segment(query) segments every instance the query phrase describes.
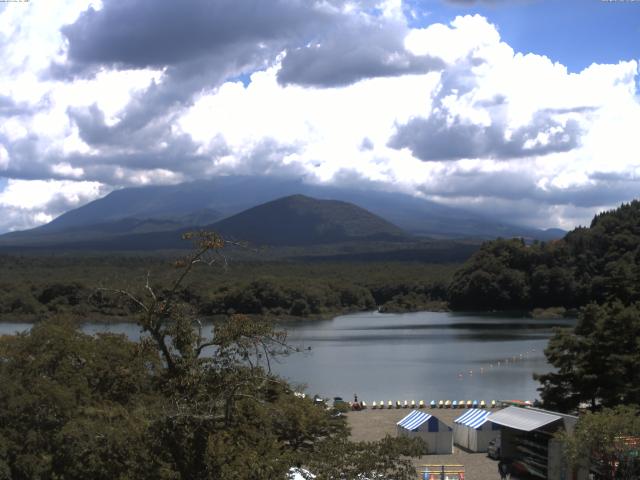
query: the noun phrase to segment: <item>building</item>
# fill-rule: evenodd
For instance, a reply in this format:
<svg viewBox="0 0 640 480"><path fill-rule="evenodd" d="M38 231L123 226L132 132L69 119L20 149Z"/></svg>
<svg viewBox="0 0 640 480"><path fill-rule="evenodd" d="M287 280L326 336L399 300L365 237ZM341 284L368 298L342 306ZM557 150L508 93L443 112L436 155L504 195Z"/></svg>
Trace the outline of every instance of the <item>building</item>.
<svg viewBox="0 0 640 480"><path fill-rule="evenodd" d="M398 436L406 436L412 438L422 438L427 444L427 453L432 454L449 454L453 453L453 436L451 427L441 422L438 418L423 411L415 410L397 423L397 430Z"/></svg>
<svg viewBox="0 0 640 480"><path fill-rule="evenodd" d="M490 441L496 438L500 432L500 426L488 421L492 413L490 411L479 409L472 409L467 411L462 415L454 420L453 431L454 443L459 446L474 452L486 452Z"/></svg>
<svg viewBox="0 0 640 480"><path fill-rule="evenodd" d="M553 435L560 431L572 431L577 421L577 417L569 415L533 408L525 408L511 406L494 413L487 420L499 427L501 440L500 453L500 458L511 462L512 473L524 478L543 478L551 480L582 480L588 478L588 469L580 469L574 472L570 468L564 456L562 442Z"/></svg>

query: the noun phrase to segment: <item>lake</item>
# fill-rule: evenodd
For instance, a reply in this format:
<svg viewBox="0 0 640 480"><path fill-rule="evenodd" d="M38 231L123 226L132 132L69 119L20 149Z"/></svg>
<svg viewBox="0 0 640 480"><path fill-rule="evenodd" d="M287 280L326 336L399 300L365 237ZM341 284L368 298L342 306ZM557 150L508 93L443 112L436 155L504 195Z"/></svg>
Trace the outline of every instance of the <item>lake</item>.
<svg viewBox="0 0 640 480"><path fill-rule="evenodd" d="M400 314L386 314L368 312L339 316L329 320L307 321L286 324L291 344L299 347L300 352L279 358L273 365L274 370L294 383L306 383L308 393L330 397L341 396L350 400L356 392L360 400L373 401L404 400L475 399L488 401L492 399L510 399L533 400L538 397L537 391L538 383L531 378L534 372L542 373L550 370L543 353L554 326L573 326L574 320L545 320L498 315L424 312ZM105 331L125 334L132 339L139 339L139 327L124 323L110 325L89 323L82 327L86 333ZM0 323L0 333L12 333L30 328L26 324Z"/></svg>

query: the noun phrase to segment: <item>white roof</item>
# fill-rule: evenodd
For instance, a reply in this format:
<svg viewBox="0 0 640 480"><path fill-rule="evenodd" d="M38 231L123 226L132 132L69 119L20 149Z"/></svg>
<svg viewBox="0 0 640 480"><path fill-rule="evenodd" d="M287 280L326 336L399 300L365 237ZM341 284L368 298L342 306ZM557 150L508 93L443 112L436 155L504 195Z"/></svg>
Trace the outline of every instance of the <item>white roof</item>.
<svg viewBox="0 0 640 480"><path fill-rule="evenodd" d="M539 428L561 419L561 416L520 407L511 406L494 413L490 416L489 421L499 425L525 431L531 431Z"/></svg>

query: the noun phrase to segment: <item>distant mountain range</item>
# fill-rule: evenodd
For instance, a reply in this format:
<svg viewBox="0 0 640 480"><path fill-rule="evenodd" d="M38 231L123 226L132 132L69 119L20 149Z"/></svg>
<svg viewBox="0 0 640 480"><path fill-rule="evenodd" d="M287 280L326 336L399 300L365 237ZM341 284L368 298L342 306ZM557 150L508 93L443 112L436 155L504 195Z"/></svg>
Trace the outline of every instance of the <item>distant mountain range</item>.
<svg viewBox="0 0 640 480"><path fill-rule="evenodd" d="M0 247L53 247L102 249L179 248L184 245L179 242L180 233L190 229L206 227L237 239L265 245L305 245L362 240L405 240L411 237L428 237L442 239L490 239L500 237L522 237L528 239L548 240L562 237L566 232L557 229L543 230L497 222L472 213L397 193L306 184L300 181L265 177L240 177L233 176L176 185L129 188L115 191L104 197L62 215L45 225L26 231L10 233L0 236Z"/></svg>

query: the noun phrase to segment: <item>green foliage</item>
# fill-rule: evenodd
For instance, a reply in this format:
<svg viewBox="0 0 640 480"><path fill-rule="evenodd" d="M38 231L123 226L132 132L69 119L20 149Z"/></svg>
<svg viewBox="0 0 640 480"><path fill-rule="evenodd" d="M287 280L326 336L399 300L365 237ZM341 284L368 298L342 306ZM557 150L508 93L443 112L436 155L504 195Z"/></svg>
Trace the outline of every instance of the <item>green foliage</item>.
<svg viewBox="0 0 640 480"><path fill-rule="evenodd" d="M528 245L519 240L498 240L486 243L465 264L454 276L449 291L451 306L456 309L484 310L499 309L530 309L534 307L545 307L562 306L566 308L580 307L592 301L599 303L616 300L629 304L640 300L640 201L634 201L615 210L597 215L592 222L590 228L577 228L558 241Z"/></svg>
<svg viewBox="0 0 640 480"><path fill-rule="evenodd" d="M231 258L220 275L213 277L200 269L193 270L176 293L180 300L190 304L201 315L226 315L236 313L244 314L304 317L327 316L382 307L382 311L409 311L435 307L440 309L446 301L448 283L456 265L438 265L409 262L332 263L328 262L255 262L237 261ZM44 317L65 314L102 321L130 321L138 306L128 298L107 295L104 289L125 289L139 293L149 273L154 287L160 290L171 281L174 270L163 257L128 257L115 255L111 257L76 256L54 257L32 257L0 256L0 311L5 319L34 322Z"/></svg>
<svg viewBox="0 0 640 480"><path fill-rule="evenodd" d="M270 372L269 361L278 349L286 347L286 334L265 320L236 314L216 324L211 335L205 335L197 318L197 296L182 288L187 275L212 263L217 258L210 255L225 245L219 236L204 233L192 236L198 249L195 254L178 263L178 276L165 288L146 281L141 295L122 288L109 293L125 298L129 308L137 307L143 340L134 343L119 335L101 334L93 336L81 333L71 321L60 316L37 323L28 333L0 338L0 479L30 480L41 479L283 479L293 465L305 465L321 478L335 478L338 471L352 478L389 472L398 480L414 478L416 473L404 456L422 453L422 444L390 440L359 445L349 441L345 417L332 417L331 412L307 398L296 396L288 384ZM261 303L277 306L288 293L276 285L257 283ZM77 291L56 286L46 295L49 302ZM343 292L349 303L359 298L361 290ZM342 293L332 290L339 302L344 300ZM102 301L108 302L108 292L101 290Z"/></svg>
<svg viewBox="0 0 640 480"><path fill-rule="evenodd" d="M320 443L318 454L308 464L311 471L318 472L316 478L320 480L368 478L414 479L417 474L409 458L426 454L426 445L422 439L410 439L406 437L393 438L387 435L383 440L376 442L351 442L342 437L328 439Z"/></svg>
<svg viewBox="0 0 640 480"><path fill-rule="evenodd" d="M567 456L574 466L578 466L588 460L603 479L636 480L640 475L640 455L638 442L640 438L640 411L637 407L625 406L620 406L613 409L605 409L601 412L584 414L579 420L574 431L561 434L566 447Z"/></svg>
<svg viewBox="0 0 640 480"><path fill-rule="evenodd" d="M92 461L87 455L93 441L96 448L91 455L100 455L102 464L113 461L114 467L126 469L116 457L130 446L132 451L126 455L136 455L136 443L129 445L129 440L117 429L123 424L128 425L130 416L123 407L135 409L144 403L150 407L149 391L155 379L155 372L160 363L156 352L141 345L130 343L122 336L104 334L93 337L79 333L73 324L64 319L43 321L26 334L0 338L0 381L4 388L0 392L0 436L4 443L3 453L5 465L13 479L47 478L60 469L70 468L68 478L87 478L79 473L90 466L81 466L76 462ZM151 408L145 408L136 422L144 421L144 412L151 412ZM107 478L96 473L95 478Z"/></svg>
<svg viewBox="0 0 640 480"><path fill-rule="evenodd" d="M546 407L566 412L575 410L580 403L587 402L592 410L626 404L640 404L640 320L640 303L625 307L620 301L606 306L589 305L583 311L574 330L558 330L550 341L545 353L549 362L555 367L555 371L535 377L541 382L540 395Z"/></svg>

